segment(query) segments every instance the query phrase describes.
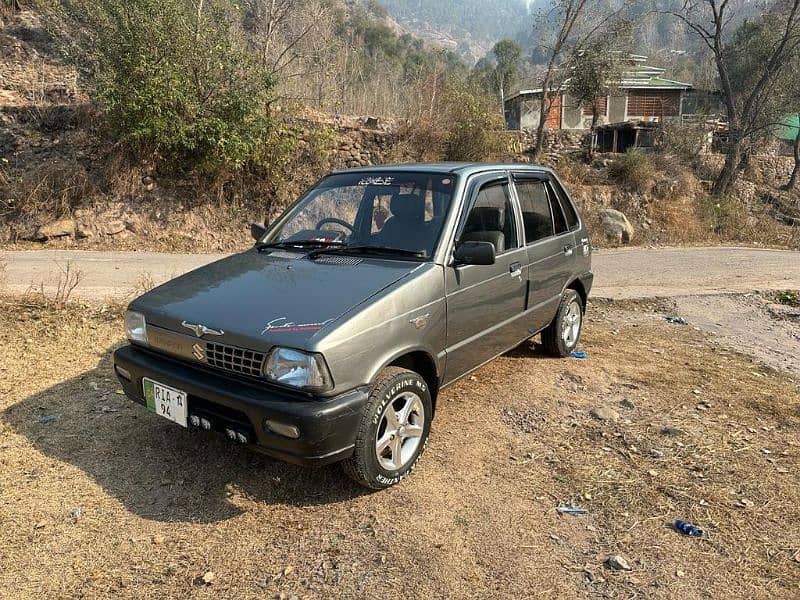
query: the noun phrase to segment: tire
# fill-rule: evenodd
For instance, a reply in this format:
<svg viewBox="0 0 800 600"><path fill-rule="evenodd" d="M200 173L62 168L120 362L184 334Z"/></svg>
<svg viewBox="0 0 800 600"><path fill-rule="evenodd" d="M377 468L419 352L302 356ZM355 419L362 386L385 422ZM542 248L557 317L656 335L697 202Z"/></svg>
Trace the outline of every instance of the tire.
<svg viewBox="0 0 800 600"><path fill-rule="evenodd" d="M356 436L354 454L341 464L347 475L362 486L376 490L384 489L397 484L414 470L427 443L432 417L432 403L428 385L420 375L412 371L396 367L388 367L382 371L372 386Z"/></svg>
<svg viewBox="0 0 800 600"><path fill-rule="evenodd" d="M565 289L557 313L553 320L542 333L542 343L546 351L550 354L557 357L567 357L574 351L578 344L582 330L584 307L581 297L575 290ZM564 319L574 319L577 318L577 329L574 320L571 325L571 329L568 334L566 329L568 324ZM577 313L574 311L577 305Z"/></svg>

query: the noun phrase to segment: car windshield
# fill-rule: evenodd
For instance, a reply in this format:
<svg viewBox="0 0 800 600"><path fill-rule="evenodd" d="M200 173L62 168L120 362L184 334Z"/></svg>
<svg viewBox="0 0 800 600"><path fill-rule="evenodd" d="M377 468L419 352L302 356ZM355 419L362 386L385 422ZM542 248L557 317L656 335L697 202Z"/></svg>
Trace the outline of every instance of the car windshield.
<svg viewBox="0 0 800 600"><path fill-rule="evenodd" d="M344 252L350 249L368 253L371 248L382 250L381 255L391 255L391 250L398 250L397 254L431 257L438 243L446 216L450 207L455 187L455 175L439 173L396 172L373 171L336 174L325 178L282 218L261 245L276 245L306 247L315 246L337 248Z"/></svg>

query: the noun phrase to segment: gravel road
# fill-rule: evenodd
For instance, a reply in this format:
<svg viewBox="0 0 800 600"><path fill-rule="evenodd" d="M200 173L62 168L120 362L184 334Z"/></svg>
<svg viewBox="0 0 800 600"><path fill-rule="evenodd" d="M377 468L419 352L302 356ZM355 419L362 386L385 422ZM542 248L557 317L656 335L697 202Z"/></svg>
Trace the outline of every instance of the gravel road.
<svg viewBox="0 0 800 600"><path fill-rule="evenodd" d="M600 250L594 254L595 287L592 296L619 299L630 299L660 296L669 297L703 295L771 289L800 288L800 252L741 248L710 247L706 248L684 248ZM54 288L67 264L83 273L83 279L75 292L76 296L97 300L131 295L144 276L158 283L223 257L211 254L166 254L147 252L101 252L42 250L42 251L5 251L7 263L5 282L1 288L16 294L34 287Z"/></svg>

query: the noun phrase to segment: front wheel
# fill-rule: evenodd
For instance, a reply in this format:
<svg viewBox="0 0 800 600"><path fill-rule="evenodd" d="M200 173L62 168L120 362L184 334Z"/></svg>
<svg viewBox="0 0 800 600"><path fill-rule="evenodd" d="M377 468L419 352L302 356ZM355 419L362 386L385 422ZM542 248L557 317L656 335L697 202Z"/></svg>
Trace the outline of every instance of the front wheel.
<svg viewBox="0 0 800 600"><path fill-rule="evenodd" d="M427 443L432 415L432 402L428 386L422 377L414 372L396 367L390 367L383 370L373 385L358 429L353 456L342 462L345 473L360 485L373 489L383 489L397 484L414 469Z"/></svg>
<svg viewBox="0 0 800 600"><path fill-rule="evenodd" d="M554 356L561 357L567 357L575 350L581 335L584 311L582 299L576 291L571 289L566 289L562 297L558 310L554 319L542 333L542 343L547 352Z"/></svg>

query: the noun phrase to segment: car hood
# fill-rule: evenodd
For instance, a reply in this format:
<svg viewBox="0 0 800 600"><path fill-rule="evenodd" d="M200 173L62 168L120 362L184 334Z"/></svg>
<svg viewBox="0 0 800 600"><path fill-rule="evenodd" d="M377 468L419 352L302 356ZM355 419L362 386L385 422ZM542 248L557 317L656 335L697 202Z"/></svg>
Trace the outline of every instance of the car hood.
<svg viewBox="0 0 800 600"><path fill-rule="evenodd" d="M266 349L274 345L282 345L301 349L310 347L316 335L330 328L340 316L419 267L419 263L336 255L323 255L314 260L307 259L305 254L278 250L268 253L251 250L218 261L167 282L133 301L129 308L145 314L148 324L192 336L197 334L183 324L202 325L222 334L207 333L203 339L256 349Z"/></svg>

